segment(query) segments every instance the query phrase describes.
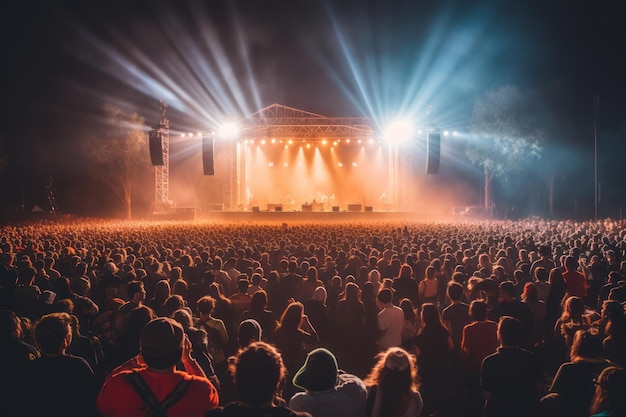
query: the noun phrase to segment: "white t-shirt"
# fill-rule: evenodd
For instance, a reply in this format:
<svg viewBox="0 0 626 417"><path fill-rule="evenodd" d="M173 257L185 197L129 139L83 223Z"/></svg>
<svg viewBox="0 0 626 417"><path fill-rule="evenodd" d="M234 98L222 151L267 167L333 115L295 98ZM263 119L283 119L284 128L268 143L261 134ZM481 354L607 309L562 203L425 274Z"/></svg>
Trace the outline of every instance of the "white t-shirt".
<svg viewBox="0 0 626 417"><path fill-rule="evenodd" d="M365 414L366 406L367 390L362 380L351 374L344 373L339 375L336 387L330 390L317 392L309 391L297 393L290 399L289 406L292 410L302 412L308 412L314 417L361 417Z"/></svg>
<svg viewBox="0 0 626 417"><path fill-rule="evenodd" d="M399 307L392 305L387 305L384 309L379 312L377 318L379 334L379 347L383 351L391 347L400 347L402 343L402 335L404 324L404 313Z"/></svg>

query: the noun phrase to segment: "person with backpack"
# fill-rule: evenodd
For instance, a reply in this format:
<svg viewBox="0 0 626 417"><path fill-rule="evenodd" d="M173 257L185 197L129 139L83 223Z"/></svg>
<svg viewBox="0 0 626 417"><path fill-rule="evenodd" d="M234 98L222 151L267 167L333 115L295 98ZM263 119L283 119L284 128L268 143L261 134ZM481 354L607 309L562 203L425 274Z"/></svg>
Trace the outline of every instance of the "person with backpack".
<svg viewBox="0 0 626 417"><path fill-rule="evenodd" d="M198 363L193 359L191 342L185 335L183 328L178 322L169 318L156 318L146 324L141 333L140 345L141 349L140 355L131 364L122 366L113 371L100 390L97 400L97 409L102 416L111 417L140 417L149 416L188 417L203 416L209 411L217 407L219 402L218 392L211 382L207 379ZM180 360L184 364L185 371L175 370Z"/></svg>

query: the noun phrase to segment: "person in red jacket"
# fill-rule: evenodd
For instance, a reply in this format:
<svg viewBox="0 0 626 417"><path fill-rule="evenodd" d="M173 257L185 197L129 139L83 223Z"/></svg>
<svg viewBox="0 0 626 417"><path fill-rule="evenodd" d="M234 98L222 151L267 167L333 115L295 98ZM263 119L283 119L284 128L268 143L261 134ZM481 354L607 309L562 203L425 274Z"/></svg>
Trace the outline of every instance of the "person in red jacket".
<svg viewBox="0 0 626 417"><path fill-rule="evenodd" d="M572 256L567 256L564 263L566 270L563 274L563 277L566 284L566 293L565 297L566 299L571 296L575 296L584 299L587 295L587 283L584 275L577 271L578 264Z"/></svg>
<svg viewBox="0 0 626 417"><path fill-rule="evenodd" d="M140 355L113 371L102 387L97 399L97 408L101 415L109 417L144 417L147 411L155 415L166 414L170 417L185 417L203 416L210 410L218 406L219 399L217 390L207 378L201 368L191 355L192 351L191 344L180 324L169 318L156 318L145 325L141 333L141 351ZM176 365L182 361L186 371L176 371Z"/></svg>

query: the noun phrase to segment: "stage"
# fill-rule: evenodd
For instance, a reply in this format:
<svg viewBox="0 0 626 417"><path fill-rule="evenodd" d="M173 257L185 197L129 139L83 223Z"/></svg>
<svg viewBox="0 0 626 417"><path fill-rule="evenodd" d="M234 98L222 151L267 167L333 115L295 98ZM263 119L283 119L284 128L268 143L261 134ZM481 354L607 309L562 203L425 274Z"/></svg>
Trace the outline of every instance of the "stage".
<svg viewBox="0 0 626 417"><path fill-rule="evenodd" d="M156 221L199 221L237 223L287 223L302 222L309 223L320 222L329 223L380 222L422 221L426 222L452 220L453 216L449 213L430 211L317 211L313 212L293 211L211 211L195 212L191 210L183 210L177 213L153 214L149 219Z"/></svg>

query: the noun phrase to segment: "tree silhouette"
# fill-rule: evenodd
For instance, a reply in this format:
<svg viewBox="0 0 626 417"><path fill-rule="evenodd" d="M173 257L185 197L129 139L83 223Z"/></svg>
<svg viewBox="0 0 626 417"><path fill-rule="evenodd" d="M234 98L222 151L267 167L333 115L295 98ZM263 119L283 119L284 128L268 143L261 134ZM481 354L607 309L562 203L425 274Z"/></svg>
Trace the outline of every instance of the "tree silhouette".
<svg viewBox="0 0 626 417"><path fill-rule="evenodd" d="M479 99L475 102L470 129L476 139L469 141L466 147L466 153L471 162L483 168L485 180L485 208L490 207L490 197L491 181L495 177L518 172L528 163L529 159L541 157L543 134L532 93L523 92L514 85L508 85L487 92L484 97Z"/></svg>
<svg viewBox="0 0 626 417"><path fill-rule="evenodd" d="M104 117L106 128L103 133L90 148L98 171L98 179L110 187L113 193L125 210L126 218L130 219L132 215L132 200L133 192L140 184L145 185L152 171L149 159L148 144L148 138L144 124L144 119L136 113L128 114L106 103L104 107Z"/></svg>

